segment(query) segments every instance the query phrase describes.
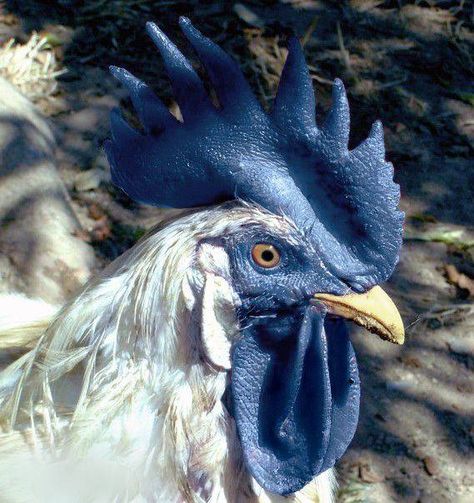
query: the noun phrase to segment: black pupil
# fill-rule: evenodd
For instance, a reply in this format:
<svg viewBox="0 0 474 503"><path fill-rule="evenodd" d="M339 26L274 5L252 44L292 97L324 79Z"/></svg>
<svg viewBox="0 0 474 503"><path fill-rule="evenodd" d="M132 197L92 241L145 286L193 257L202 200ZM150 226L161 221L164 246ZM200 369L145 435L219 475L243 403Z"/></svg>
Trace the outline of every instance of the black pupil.
<svg viewBox="0 0 474 503"><path fill-rule="evenodd" d="M270 262L273 261L274 257L274 253L270 250L264 250L261 255L262 260L266 262Z"/></svg>

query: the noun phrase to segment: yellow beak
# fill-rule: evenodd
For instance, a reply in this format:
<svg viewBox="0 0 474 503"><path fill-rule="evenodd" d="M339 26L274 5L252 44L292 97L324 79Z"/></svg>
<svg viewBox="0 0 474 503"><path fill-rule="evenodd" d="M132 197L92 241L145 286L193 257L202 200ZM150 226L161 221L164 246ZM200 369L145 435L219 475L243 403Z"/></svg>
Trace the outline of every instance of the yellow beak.
<svg viewBox="0 0 474 503"><path fill-rule="evenodd" d="M340 296L329 294L315 294L314 297L318 301L324 304L330 313L353 321L357 324L378 335L382 338L396 344L403 344L405 335L403 323L399 312L392 300L378 285L367 292L362 294L351 294Z"/></svg>

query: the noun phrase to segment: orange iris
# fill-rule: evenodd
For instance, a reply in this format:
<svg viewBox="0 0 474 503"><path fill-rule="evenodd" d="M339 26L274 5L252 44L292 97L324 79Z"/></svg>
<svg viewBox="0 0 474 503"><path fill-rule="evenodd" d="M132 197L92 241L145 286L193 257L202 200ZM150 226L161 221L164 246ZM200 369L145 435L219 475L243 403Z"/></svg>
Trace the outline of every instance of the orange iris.
<svg viewBox="0 0 474 503"><path fill-rule="evenodd" d="M280 260L280 253L273 245L269 244L262 243L258 243L253 247L252 252L252 257L255 263L260 266L266 268L271 268L275 267L279 264Z"/></svg>

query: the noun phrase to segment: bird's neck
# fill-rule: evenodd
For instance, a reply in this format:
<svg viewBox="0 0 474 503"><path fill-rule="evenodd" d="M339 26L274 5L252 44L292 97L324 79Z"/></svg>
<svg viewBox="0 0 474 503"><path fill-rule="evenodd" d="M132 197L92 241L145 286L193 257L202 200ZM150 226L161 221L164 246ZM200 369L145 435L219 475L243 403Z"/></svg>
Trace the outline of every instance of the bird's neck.
<svg viewBox="0 0 474 503"><path fill-rule="evenodd" d="M22 459L35 454L35 467L38 459L72 462L81 466L80 471L68 470L68 477L60 481L70 494L88 487L92 490L113 491L121 497L112 498L94 493L92 501L149 501L184 502L233 502L238 503L279 501L261 491L258 497L250 487L250 478L244 467L234 422L227 412L222 400L228 381L227 372L213 368L203 360L198 322L193 317L183 286L194 259L199 236L222 232L223 214L213 210L213 220L192 215L149 236L110 266L103 275L63 308L34 349L19 360L3 375L0 384L0 443L4 473L14 474L15 468L8 453ZM24 486L26 469L17 464L19 477ZM48 484L45 500L55 500L55 494L48 493L55 484Z"/></svg>
<svg viewBox="0 0 474 503"><path fill-rule="evenodd" d="M199 336L183 295L182 285L191 264L196 243L186 232L189 223L182 228L172 228L151 236L108 268L100 279L91 284L73 301L64 308L35 348L22 363L22 379L13 382L9 398L2 406L2 412L15 431L28 429L31 445L40 446L45 458L73 456L75 460L105 460L108 470L113 466L128 495L133 488L140 497L159 493L162 501L214 501L248 501L237 496L240 490L248 491L248 477L244 471L233 421L229 416L222 401L227 383L227 373L210 367L201 359Z"/></svg>

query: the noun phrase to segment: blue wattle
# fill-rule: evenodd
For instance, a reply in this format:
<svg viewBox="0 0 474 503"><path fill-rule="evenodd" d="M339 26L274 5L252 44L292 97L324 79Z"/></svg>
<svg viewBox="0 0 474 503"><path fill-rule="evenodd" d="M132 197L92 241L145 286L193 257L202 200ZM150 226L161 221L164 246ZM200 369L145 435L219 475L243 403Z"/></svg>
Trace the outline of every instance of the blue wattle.
<svg viewBox="0 0 474 503"><path fill-rule="evenodd" d="M259 318L242 330L242 338L235 345L232 358L232 409L248 470L260 485L269 492L285 495L298 491L316 476L334 465L346 450L354 434L358 419L360 388L356 360L343 323L338 321L325 322L324 317L316 308L310 306L273 318Z"/></svg>

